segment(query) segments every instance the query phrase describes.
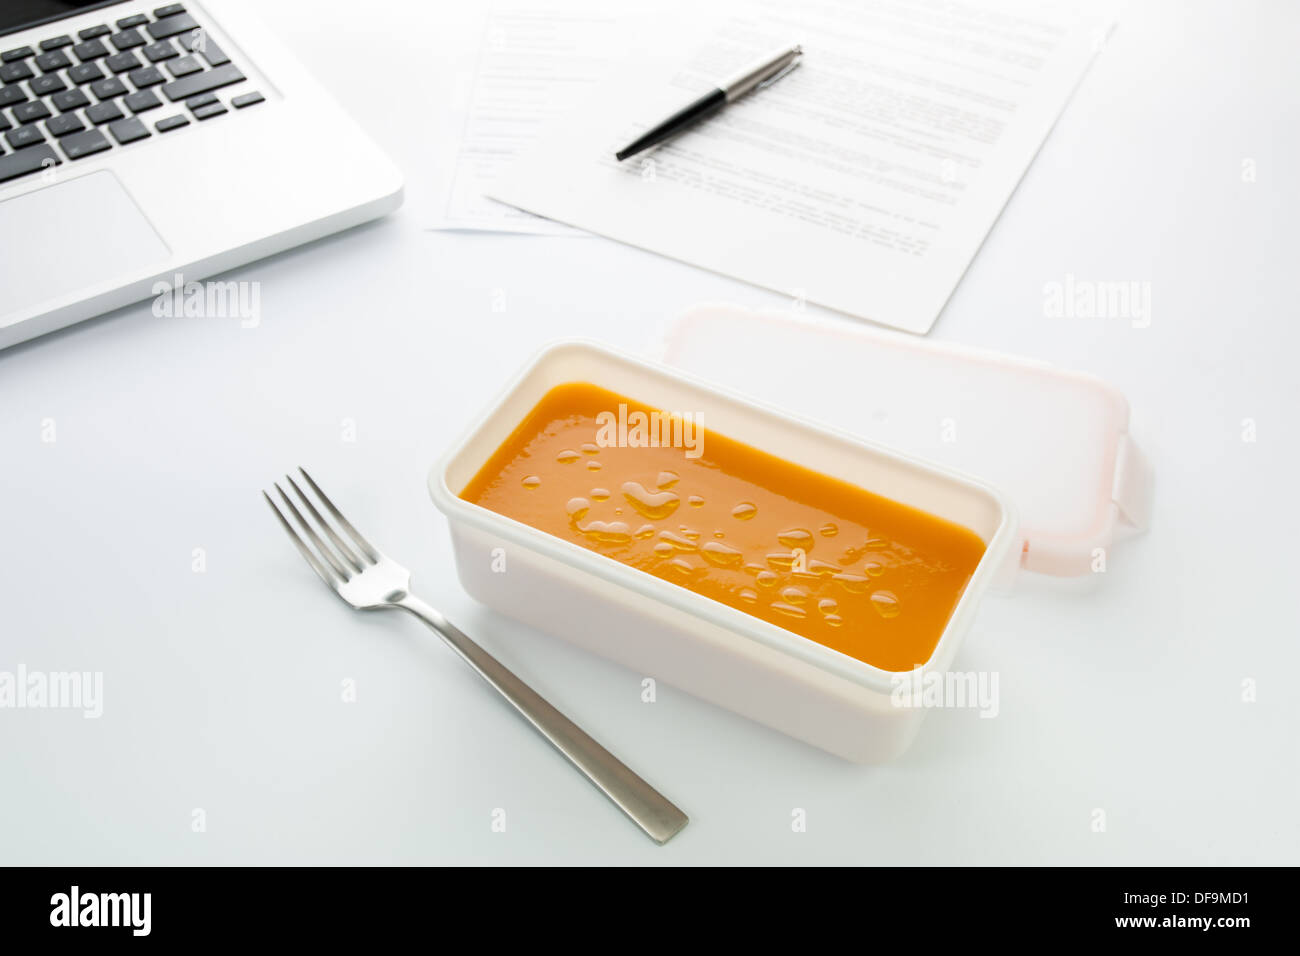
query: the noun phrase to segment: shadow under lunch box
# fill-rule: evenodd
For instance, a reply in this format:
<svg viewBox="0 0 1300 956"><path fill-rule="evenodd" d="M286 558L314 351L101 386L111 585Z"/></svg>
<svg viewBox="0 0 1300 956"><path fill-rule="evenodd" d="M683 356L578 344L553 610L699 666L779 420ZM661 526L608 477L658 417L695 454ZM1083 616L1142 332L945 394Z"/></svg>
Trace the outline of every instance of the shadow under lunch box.
<svg viewBox="0 0 1300 956"><path fill-rule="evenodd" d="M654 408L697 411L708 430L966 528L983 542L983 552L924 668L926 673L947 671L988 587L1020 561L1021 542L1012 505L999 491L970 476L786 414L678 371L586 342L572 341L548 347L527 366L490 410L433 470L428 481L433 501L449 521L460 579L470 596L502 614L562 638L612 660L851 761L867 763L887 760L907 749L926 711L895 703L903 673L883 670L680 586L462 499L459 495L550 389L572 382L594 385Z"/></svg>

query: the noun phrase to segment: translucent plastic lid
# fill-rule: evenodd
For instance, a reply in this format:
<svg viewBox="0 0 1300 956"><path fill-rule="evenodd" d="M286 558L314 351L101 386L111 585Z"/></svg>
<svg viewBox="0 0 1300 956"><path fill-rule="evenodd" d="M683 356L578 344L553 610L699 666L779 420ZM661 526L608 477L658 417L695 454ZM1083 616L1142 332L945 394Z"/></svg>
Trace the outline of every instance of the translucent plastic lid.
<svg viewBox="0 0 1300 956"><path fill-rule="evenodd" d="M1023 568L1059 576L1083 575L1104 568L1106 553L1117 536L1146 528L1152 486L1150 469L1130 436L1128 404L1123 395L1101 380L1039 362L881 331L832 326L782 313L757 312L735 306L706 305L693 308L671 325L664 344L664 362L793 413L975 476L1007 493L1019 512Z"/></svg>

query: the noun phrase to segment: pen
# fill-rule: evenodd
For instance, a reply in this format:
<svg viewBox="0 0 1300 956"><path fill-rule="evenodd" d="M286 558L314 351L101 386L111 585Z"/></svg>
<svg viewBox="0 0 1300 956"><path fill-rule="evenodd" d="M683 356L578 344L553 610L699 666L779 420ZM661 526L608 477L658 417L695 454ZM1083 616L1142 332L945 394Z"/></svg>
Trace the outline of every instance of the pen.
<svg viewBox="0 0 1300 956"><path fill-rule="evenodd" d="M711 115L757 87L773 82L798 65L802 56L801 46L795 45L783 49L746 68L703 96L659 123L623 148L615 153L616 159L622 161L674 135L695 122Z"/></svg>

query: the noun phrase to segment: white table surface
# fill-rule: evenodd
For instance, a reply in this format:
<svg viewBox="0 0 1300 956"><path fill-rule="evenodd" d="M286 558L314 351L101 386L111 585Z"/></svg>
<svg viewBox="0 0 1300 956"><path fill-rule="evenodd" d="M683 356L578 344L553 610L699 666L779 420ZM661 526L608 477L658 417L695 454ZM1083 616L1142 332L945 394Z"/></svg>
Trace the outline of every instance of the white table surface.
<svg viewBox="0 0 1300 956"><path fill-rule="evenodd" d="M424 490L427 469L517 366L547 340L579 334L640 351L680 309L706 299L782 308L781 297L605 240L423 232L423 211L451 157L443 139L465 78L439 58L462 39L435 4L267 2L264 17L406 172L409 201L396 215L233 273L261 283L263 321L155 319L148 303L0 353L0 668L103 671L105 712L98 721L60 710L0 710L0 863L150 863L1246 863L1298 861L1296 560L1299 319L1293 285L1300 244L1299 8L1280 2L1144 2L1121 8L1119 26L1000 219L932 335L1093 371L1125 391L1158 480L1152 531L1114 551L1108 573L1089 590L1024 576L1016 593L986 601L957 666L1001 673L1001 716L936 711L905 758L882 768L857 768L668 688L643 705L638 675L486 612L459 590L445 526ZM413 569L416 589L680 803L694 822L666 848L655 848L421 627L401 615L355 615L322 589L274 525L257 491L295 464L306 463L376 542ZM1044 317L1043 285L1065 277L1151 282L1152 323ZM806 810L807 832L792 832L793 809ZM341 681L355 680L357 702L342 702ZM356 442L341 441L342 420L356 421ZM1256 421L1257 441L1242 441L1242 419ZM1242 702L1242 681L1256 681L1257 701ZM206 572L192 571L193 549L205 549ZM55 420L57 441L42 442L43 420Z"/></svg>

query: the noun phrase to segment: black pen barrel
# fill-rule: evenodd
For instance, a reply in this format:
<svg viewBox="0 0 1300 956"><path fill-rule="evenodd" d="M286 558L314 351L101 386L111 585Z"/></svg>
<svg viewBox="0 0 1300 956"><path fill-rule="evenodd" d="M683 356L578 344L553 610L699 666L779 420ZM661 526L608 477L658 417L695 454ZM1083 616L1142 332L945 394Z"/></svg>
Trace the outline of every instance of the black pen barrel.
<svg viewBox="0 0 1300 956"><path fill-rule="evenodd" d="M711 91L668 118L616 153L616 159L621 161L669 138L696 122L716 112L726 104L727 100L723 90L719 88Z"/></svg>

